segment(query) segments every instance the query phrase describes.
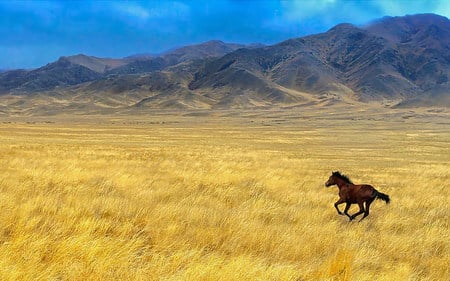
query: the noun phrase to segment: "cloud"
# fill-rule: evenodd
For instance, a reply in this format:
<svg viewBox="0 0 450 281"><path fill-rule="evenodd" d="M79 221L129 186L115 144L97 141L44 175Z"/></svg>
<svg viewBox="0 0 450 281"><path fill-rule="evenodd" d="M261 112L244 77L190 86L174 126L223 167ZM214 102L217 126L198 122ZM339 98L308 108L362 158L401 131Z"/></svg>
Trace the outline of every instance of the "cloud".
<svg viewBox="0 0 450 281"><path fill-rule="evenodd" d="M424 6L424 4L427 5L432 5L432 1L428 1L431 3L427 3L420 1L408 1L407 3L404 1L381 0L380 0L376 2L376 4L381 10L384 15L390 16L394 16L408 14L412 14L417 13L418 10L423 10Z"/></svg>
<svg viewBox="0 0 450 281"><path fill-rule="evenodd" d="M43 65L58 56L82 53L99 56L121 57L136 53L157 53L174 47L216 39L229 42L248 43L258 42L268 44L272 44L291 38L324 32L335 25L344 22L356 24L364 24L386 15L395 16L402 16L406 14L436 13L450 18L450 0L256 0L153 0L149 1L133 0L110 0L106 1L88 0L83 1L69 0L38 0L6 1L0 0L0 49L0 68L9 67L26 67Z"/></svg>
<svg viewBox="0 0 450 281"><path fill-rule="evenodd" d="M373 4L378 7L383 15L394 16L402 16L407 14L430 13L434 13L448 17L450 16L450 2L447 0L424 0L408 1L404 0L402 1L382 0L374 1Z"/></svg>
<svg viewBox="0 0 450 281"><path fill-rule="evenodd" d="M444 1L439 1L439 2L435 9L434 8L434 13L435 13L439 14L448 18L450 18L450 2L446 0Z"/></svg>
<svg viewBox="0 0 450 281"><path fill-rule="evenodd" d="M128 2L113 2L113 4L111 8L113 9L115 13L120 14L127 17L135 18L139 20L147 20L150 16L150 11L136 3Z"/></svg>
<svg viewBox="0 0 450 281"><path fill-rule="evenodd" d="M306 0L296 0L292 1L281 1L275 16L264 21L264 27L274 32L281 33L285 38L292 37L297 37L317 33L324 32L335 25L343 22L356 24L357 25L365 23L377 17L383 16L372 6L370 1L365 1L327 0L310 1Z"/></svg>
<svg viewBox="0 0 450 281"><path fill-rule="evenodd" d="M283 19L289 21L295 22L303 20L306 18L314 17L335 6L337 2L336 0L323 0L313 1L295 0L293 1L285 1L281 2L281 11Z"/></svg>
<svg viewBox="0 0 450 281"><path fill-rule="evenodd" d="M151 20L174 19L177 17L180 18L185 18L189 13L189 6L183 3L175 1L146 2L130 2L112 2L111 9L112 7L113 12L125 19L129 22L146 22Z"/></svg>

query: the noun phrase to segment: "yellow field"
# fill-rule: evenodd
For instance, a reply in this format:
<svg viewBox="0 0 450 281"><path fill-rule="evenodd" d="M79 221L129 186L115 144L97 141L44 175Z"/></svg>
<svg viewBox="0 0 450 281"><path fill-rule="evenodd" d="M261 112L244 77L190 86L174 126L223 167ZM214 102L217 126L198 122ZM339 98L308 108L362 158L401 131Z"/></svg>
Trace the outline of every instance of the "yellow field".
<svg viewBox="0 0 450 281"><path fill-rule="evenodd" d="M27 123L19 120L0 123L0 280L448 280L450 273L449 205L450 197L450 120L446 114L410 115L406 112L367 116L364 112L345 119L345 113L325 116L299 113L281 118L276 114L196 117L164 116L115 119L93 118L79 122L59 121ZM337 187L325 188L324 184L333 170L340 170L357 183L369 183L392 198L390 206L378 200L372 204L370 217L359 223L338 215L332 204L338 199ZM349 213L357 212L357 207L353 206Z"/></svg>

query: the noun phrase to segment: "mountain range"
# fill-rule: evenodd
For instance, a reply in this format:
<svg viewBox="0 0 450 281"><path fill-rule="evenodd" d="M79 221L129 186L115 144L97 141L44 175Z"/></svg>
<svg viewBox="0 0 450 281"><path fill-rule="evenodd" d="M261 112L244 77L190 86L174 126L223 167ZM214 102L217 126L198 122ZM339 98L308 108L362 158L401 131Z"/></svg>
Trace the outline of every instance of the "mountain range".
<svg viewBox="0 0 450 281"><path fill-rule="evenodd" d="M422 14L399 17L385 17L361 28L350 24L340 24L323 33L287 40L271 46L232 44L216 41L174 49L159 55L138 55L120 59L101 58L84 55L62 57L57 61L33 70L12 70L0 72L0 101L8 97L8 101L0 104L0 113L12 108L16 110L39 103L43 109L50 112L58 109L83 108L87 111L100 108L118 109L173 108L197 109L234 108L255 108L277 106L285 107L315 104L320 105L332 105L338 103L381 103L398 106L439 106L450 107L450 21L445 17L432 14Z"/></svg>

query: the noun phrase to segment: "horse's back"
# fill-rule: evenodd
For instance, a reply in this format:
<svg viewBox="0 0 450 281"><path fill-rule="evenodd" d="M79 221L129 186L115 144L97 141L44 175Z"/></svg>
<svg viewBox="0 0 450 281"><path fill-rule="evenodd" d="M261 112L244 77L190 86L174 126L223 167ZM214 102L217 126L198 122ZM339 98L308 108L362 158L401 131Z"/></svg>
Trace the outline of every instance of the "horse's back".
<svg viewBox="0 0 450 281"><path fill-rule="evenodd" d="M362 184L361 187L361 192L369 192L369 191L371 192L376 189L371 185L367 184Z"/></svg>
<svg viewBox="0 0 450 281"><path fill-rule="evenodd" d="M361 186L360 193L361 197L368 198L372 198L374 197L375 189L372 185L366 184L362 184Z"/></svg>
<svg viewBox="0 0 450 281"><path fill-rule="evenodd" d="M366 184L363 184L359 185L353 185L353 186L350 198L351 203L357 203L357 202L369 200L369 199L374 197L374 193L375 189L373 186Z"/></svg>

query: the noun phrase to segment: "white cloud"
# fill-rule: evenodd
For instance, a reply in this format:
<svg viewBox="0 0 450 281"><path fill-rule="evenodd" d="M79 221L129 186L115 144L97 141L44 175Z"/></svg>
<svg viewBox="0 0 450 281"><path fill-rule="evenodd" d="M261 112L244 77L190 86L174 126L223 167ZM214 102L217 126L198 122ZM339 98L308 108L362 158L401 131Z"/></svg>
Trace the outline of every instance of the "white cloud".
<svg viewBox="0 0 450 281"><path fill-rule="evenodd" d="M382 11L385 15L394 16L402 16L407 14L430 13L434 13L449 17L450 15L450 1L446 0L431 0L401 1L384 0L380 0L374 2Z"/></svg>
<svg viewBox="0 0 450 281"><path fill-rule="evenodd" d="M143 7L140 6L135 4L130 4L126 5L122 5L123 10L122 11L130 16L140 18L138 19L144 20L148 19L150 15L149 11Z"/></svg>
<svg viewBox="0 0 450 281"><path fill-rule="evenodd" d="M434 13L450 17L450 0L444 0L372 0L358 1L330 0L319 0L315 1L309 0L294 0L292 1L285 1L281 2L281 9L280 20L296 23L308 18L319 17L325 20L329 19L344 18L350 18L357 22L361 22L366 18L371 15L375 17L388 16L402 16L407 14L430 13Z"/></svg>
<svg viewBox="0 0 450 281"><path fill-rule="evenodd" d="M300 21L305 18L309 18L322 13L323 11L328 9L336 4L336 0L323 0L313 1L297 0L289 1L281 2L282 12L282 16L284 20L295 22Z"/></svg>
<svg viewBox="0 0 450 281"><path fill-rule="evenodd" d="M148 20L154 19L158 19L178 17L184 17L189 14L189 7L183 3L170 1L162 1L158 2L151 2L145 5L145 2L114 2L113 6L115 11L129 18L129 19L138 20L144 22Z"/></svg>
<svg viewBox="0 0 450 281"><path fill-rule="evenodd" d="M114 2L113 6L112 6L114 11L125 16L133 18L136 18L140 20L147 20L150 16L150 12L145 8L136 3L128 2Z"/></svg>
<svg viewBox="0 0 450 281"><path fill-rule="evenodd" d="M444 1L439 1L438 5L437 6L434 10L433 12L440 15L444 16L448 18L450 18L450 1L446 0L442 0Z"/></svg>

